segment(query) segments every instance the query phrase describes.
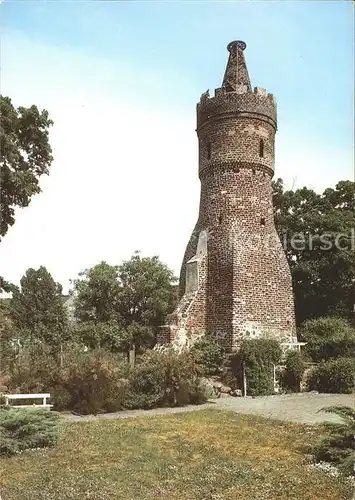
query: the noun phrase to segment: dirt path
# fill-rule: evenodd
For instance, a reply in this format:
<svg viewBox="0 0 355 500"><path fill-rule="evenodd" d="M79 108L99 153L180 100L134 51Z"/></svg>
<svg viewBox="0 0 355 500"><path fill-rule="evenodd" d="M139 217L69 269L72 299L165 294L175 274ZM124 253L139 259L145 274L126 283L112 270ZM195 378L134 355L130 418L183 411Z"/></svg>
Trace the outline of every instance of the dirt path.
<svg viewBox="0 0 355 500"><path fill-rule="evenodd" d="M131 410L114 413L109 413L98 415L87 415L83 416L71 415L66 414L65 419L72 421L91 421L107 419L121 419L137 417L161 415L197 411L208 408L212 408L233 411L239 413L243 413L252 414L269 418L291 421L308 424L315 424L326 420L331 421L340 421L339 417L322 412L318 413L320 409L326 406L337 406L342 405L355 407L355 399L353 395L321 394L301 393L303 394L281 395L258 397L254 398L250 397L243 398L229 397L221 398L214 400L202 405L189 405L184 407L174 408L160 408L149 410Z"/></svg>

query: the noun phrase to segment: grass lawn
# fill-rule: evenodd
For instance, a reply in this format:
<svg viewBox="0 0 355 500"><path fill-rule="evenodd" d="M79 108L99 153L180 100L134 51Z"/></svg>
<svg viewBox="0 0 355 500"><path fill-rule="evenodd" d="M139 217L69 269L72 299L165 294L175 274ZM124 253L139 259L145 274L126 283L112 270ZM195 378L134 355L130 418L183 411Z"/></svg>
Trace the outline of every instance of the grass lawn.
<svg viewBox="0 0 355 500"><path fill-rule="evenodd" d="M300 500L348 500L351 496L351 488L339 479L327 477L323 472L310 471L306 468L304 458L299 449L302 443L308 442L316 431L301 425L267 420L257 417L213 410L202 410L197 412L126 420L107 420L83 423L65 423L59 445L53 449L27 452L21 455L0 460L0 496L2 500L52 500L87 499L104 500L108 499L143 500L160 498L168 500L237 500L275 499Z"/></svg>

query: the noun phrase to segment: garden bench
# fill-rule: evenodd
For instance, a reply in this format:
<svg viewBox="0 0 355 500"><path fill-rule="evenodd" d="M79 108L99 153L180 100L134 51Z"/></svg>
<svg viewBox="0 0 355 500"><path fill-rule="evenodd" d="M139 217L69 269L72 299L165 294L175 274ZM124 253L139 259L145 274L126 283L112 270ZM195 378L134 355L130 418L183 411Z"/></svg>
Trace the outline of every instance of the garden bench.
<svg viewBox="0 0 355 500"><path fill-rule="evenodd" d="M47 399L51 397L49 393L42 393L38 394L4 394L5 402L5 406L10 406L16 408L31 408L35 407L44 408L50 409L53 405L51 404L47 404ZM42 404L35 404L37 403L30 404L18 405L10 404L10 400L27 400L29 399L42 399Z"/></svg>

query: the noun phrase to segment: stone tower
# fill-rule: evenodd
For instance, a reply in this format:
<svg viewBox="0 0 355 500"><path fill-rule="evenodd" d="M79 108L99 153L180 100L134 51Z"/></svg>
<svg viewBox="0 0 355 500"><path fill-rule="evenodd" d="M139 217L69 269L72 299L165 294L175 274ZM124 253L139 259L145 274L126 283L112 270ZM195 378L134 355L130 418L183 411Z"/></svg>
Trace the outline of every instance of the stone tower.
<svg viewBox="0 0 355 500"><path fill-rule="evenodd" d="M285 343L296 342L293 294L291 275L286 257L274 225L271 182L274 174L275 136L277 128L276 103L273 95L261 88L252 88L244 56L246 45L243 41L233 41L228 45L229 57L221 88L216 89L214 96L210 96L208 91L202 95L197 106L197 133L199 145L199 176L201 183L200 205L198 219L186 249L181 269L180 282L180 302L175 312L171 315L169 325L162 327L159 342L187 343L206 333L211 334L229 350L236 350L241 339L265 336L274 338Z"/></svg>

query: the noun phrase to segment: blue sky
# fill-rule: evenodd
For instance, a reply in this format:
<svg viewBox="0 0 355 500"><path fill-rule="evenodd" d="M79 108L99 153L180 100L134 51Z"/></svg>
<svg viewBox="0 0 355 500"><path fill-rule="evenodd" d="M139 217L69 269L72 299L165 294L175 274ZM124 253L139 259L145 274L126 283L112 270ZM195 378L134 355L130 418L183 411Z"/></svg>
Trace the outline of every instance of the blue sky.
<svg viewBox="0 0 355 500"><path fill-rule="evenodd" d="M154 72L166 77L164 98L179 89L180 79L186 84L176 97L185 105L195 102L197 94L206 86L218 86L223 69L226 43L235 38L246 40L248 45L248 65L252 78L273 91L287 113L293 116L293 120L307 128L316 124L320 134L329 129L327 125L329 115L336 120L332 131L341 142L350 139L352 86L353 18L351 2L330 1L236 2L195 2L191 1L169 2L58 1L53 2L5 1L3 7L3 20L5 27L26 34L36 41L79 50L110 60L112 64L122 60L140 67L142 71ZM343 125L347 132L337 129Z"/></svg>
<svg viewBox="0 0 355 500"><path fill-rule="evenodd" d="M274 2L147 2L89 2L71 1L39 2L5 0L0 6L2 25L2 93L13 98L15 105L36 105L47 108L55 123L51 136L55 159L50 177L42 181L43 191L25 210L19 211L16 223L1 244L0 258L6 265L10 279L17 282L27 267L45 264L64 285L82 269L102 259L118 262L139 248L144 254L158 253L177 273L188 237L197 216L199 193L197 173L197 141L195 137L195 106L202 91L220 86L227 58L226 44L232 40L241 39L247 42L246 59L253 86L263 87L275 94L278 104L279 130L277 136L276 177L283 177L288 187L306 185L319 191L343 179L353 179L353 2L292 1ZM183 202L178 199L178 192L183 192ZM26 256L19 249L28 246Z"/></svg>

